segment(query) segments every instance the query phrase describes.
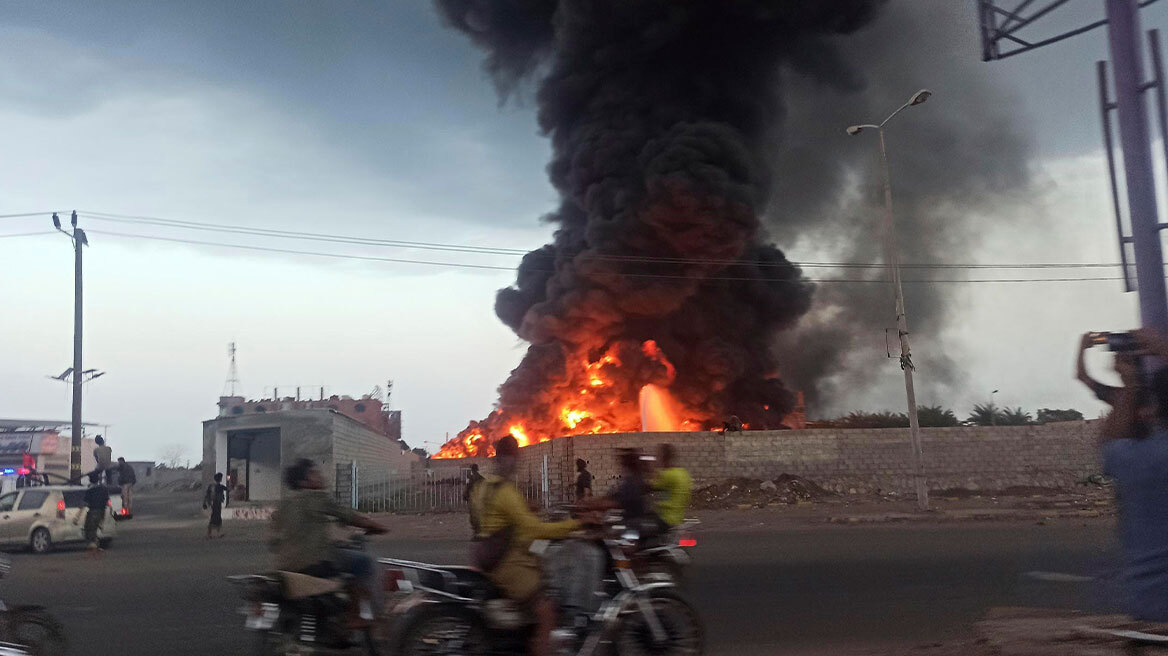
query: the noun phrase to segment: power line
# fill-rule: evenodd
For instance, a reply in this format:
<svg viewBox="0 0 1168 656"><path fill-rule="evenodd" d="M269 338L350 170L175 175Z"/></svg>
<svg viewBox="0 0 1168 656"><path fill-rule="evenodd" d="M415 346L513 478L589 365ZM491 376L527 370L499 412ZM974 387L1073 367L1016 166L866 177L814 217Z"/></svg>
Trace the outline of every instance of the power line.
<svg viewBox="0 0 1168 656"><path fill-rule="evenodd" d="M41 212L20 213L8 214L0 214L0 219L15 218L21 218L41 216L49 216L55 211L45 211ZM63 213L63 212L59 210L57 211Z"/></svg>
<svg viewBox="0 0 1168 656"><path fill-rule="evenodd" d="M54 234L52 231L41 231L37 232L15 233L0 234L0 238L24 237Z"/></svg>
<svg viewBox="0 0 1168 656"><path fill-rule="evenodd" d="M97 220L259 236L270 236L294 239L371 246L380 246L465 253L517 256L527 255L528 251L524 249L429 242L421 242L261 228L255 228L145 216L86 211L84 215ZM587 258L595 260L640 263L775 267L786 267L787 263L766 262L750 260L728 260L627 255L588 254ZM1016 263L994 264L919 263L915 264L902 264L900 268L925 269L1043 269L1104 268L1120 268L1120 263ZM806 268L883 269L889 265L878 263L792 261L788 264Z"/></svg>
<svg viewBox="0 0 1168 656"><path fill-rule="evenodd" d="M514 271L516 267L508 266L422 260L288 249L147 235L99 230L89 230L90 233L123 238L142 239L175 243L238 249L282 254L301 255L363 261L423 265L486 270ZM796 279L757 277L686 276L654 274L620 273L615 272L611 275L629 278L674 279L698 282L715 281L758 282L865 283L886 284L884 279L852 279L834 278L816 279L800 278ZM1022 283L1119 281L1121 277L1064 277L1060 278L1006 278L984 279L933 279L903 280L904 283L922 284L935 283ZM551 273L555 271L544 269L529 269L534 272Z"/></svg>

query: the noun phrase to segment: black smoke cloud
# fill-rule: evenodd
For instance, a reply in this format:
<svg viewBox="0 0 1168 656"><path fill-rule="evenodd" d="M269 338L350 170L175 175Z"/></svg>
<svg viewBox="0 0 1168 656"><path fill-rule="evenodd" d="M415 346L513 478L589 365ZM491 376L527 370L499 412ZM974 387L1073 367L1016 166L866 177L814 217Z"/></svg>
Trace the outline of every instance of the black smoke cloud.
<svg viewBox="0 0 1168 656"><path fill-rule="evenodd" d="M1000 220L1031 188L1031 143L1018 110L1020 103L1001 81L1001 69L980 61L975 11L966 2L892 2L870 26L849 38L833 40L835 58L803 57L785 75L787 110L781 147L776 152L773 195L763 222L774 237L808 259L865 263L883 262L879 228L883 205L877 135L869 131L853 138L844 133L847 125L880 121L922 87L936 92L928 103L906 110L888 125L887 136L901 262L931 265L976 261L983 227ZM886 358L886 328L891 354L898 354L893 296L888 284L818 284L814 306L795 329L779 336L777 345L784 380L808 393L809 412L822 416L847 411L862 401L874 408L903 406L903 389L894 384L872 385L884 374L898 375L897 361ZM944 401L945 392L962 382L961 355L944 334L962 299L962 284L906 284L906 307L917 368L918 399L923 403ZM807 269L809 278L886 278L885 271ZM903 274L904 279L959 279L967 274L955 269L908 269ZM986 340L1011 339L1004 319L1002 334L985 335Z"/></svg>
<svg viewBox="0 0 1168 656"><path fill-rule="evenodd" d="M789 368L774 353L776 334L793 327L810 308L813 288L769 239L759 219L775 190L792 191L787 168L817 165L783 160L784 69L836 90L856 88L861 79L836 36L850 34L870 23L885 3L879 0L654 0L599 2L592 0L436 0L440 14L486 52L485 66L504 96L525 80L535 81L540 127L552 142L554 155L547 169L562 202L546 219L558 226L552 243L528 254L520 265L515 286L498 292L497 316L532 346L501 388L497 416L543 414L550 419L535 430L556 430L550 395L573 384L573 362L618 347L629 371L644 372L634 386L653 381L661 371L634 355L643 340L654 339L676 366L673 394L711 422L733 413L756 426L777 426L794 399L776 374ZM833 190L797 190L805 210L822 210ZM812 224L811 217L781 217L793 228Z"/></svg>

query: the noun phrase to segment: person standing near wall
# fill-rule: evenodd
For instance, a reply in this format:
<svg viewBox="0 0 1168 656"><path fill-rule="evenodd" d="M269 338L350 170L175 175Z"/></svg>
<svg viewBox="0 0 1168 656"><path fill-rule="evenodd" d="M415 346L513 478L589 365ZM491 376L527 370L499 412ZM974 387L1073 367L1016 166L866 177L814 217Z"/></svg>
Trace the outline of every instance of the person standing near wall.
<svg viewBox="0 0 1168 656"><path fill-rule="evenodd" d="M463 496L463 500L468 504L468 515L472 530L472 535L477 535L479 530L478 519L477 513L473 512L469 512L469 504L475 489L484 479L479 470L478 464L471 464Z"/></svg>
<svg viewBox="0 0 1168 656"><path fill-rule="evenodd" d="M579 501L593 496L593 475L587 469L587 462L579 458L575 460L577 475L575 486L575 499Z"/></svg>
<svg viewBox="0 0 1168 656"><path fill-rule="evenodd" d="M118 463L119 483L121 487L122 497L122 507L125 515L129 516L132 515L133 488L136 483L136 474L133 468L123 457L118 457Z"/></svg>
<svg viewBox="0 0 1168 656"><path fill-rule="evenodd" d="M207 539L211 539L213 531L217 532L219 538L223 538L222 529L222 508L229 504L229 492L228 487L222 484L223 473L215 473L214 482L208 485L203 503L203 510L210 508L211 514L207 531Z"/></svg>

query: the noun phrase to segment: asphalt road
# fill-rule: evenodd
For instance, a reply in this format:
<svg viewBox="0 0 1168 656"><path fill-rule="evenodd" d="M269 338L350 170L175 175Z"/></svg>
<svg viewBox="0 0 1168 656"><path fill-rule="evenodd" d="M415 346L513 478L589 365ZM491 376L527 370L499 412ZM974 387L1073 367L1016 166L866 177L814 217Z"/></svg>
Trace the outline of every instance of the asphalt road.
<svg viewBox="0 0 1168 656"><path fill-rule="evenodd" d="M735 655L839 653L852 649L924 643L963 633L989 607L1008 605L1075 607L1097 610L1111 608L1114 596L1107 581L1113 575L1112 528L1107 522L1067 523L1053 525L972 523L948 525L770 529L765 532L704 532L700 536L689 594L705 620L710 653ZM169 500L142 498L135 521L120 525L121 536L101 559L89 559L81 549L65 549L43 556L15 553L12 574L0 584L0 594L8 604L43 604L68 627L73 653L90 656L113 655L246 653L249 636L243 629L235 591L225 580L226 575L264 570L269 562L257 524L231 530L225 539L206 542L199 524L172 519L189 513ZM466 544L458 540L420 540L393 534L370 543L374 554L456 563L465 557ZM1067 574L1094 578L1089 581L1060 581Z"/></svg>

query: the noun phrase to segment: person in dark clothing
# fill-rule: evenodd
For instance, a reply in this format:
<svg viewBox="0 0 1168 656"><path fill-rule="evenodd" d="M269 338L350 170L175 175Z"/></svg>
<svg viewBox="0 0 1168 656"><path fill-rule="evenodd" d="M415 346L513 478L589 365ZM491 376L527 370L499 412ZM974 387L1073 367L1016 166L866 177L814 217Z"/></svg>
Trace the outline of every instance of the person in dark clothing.
<svg viewBox="0 0 1168 656"><path fill-rule="evenodd" d="M484 479L484 478L480 472L478 464L471 464L469 473L467 477L467 485L463 495L464 501L469 501L473 492L474 487Z"/></svg>
<svg viewBox="0 0 1168 656"><path fill-rule="evenodd" d="M609 493L609 497L614 505L622 510L624 521L629 522L635 522L644 518L647 513L647 498L650 492L650 488L645 478L640 456L636 450L630 449L620 453L619 460L621 471L621 482Z"/></svg>
<svg viewBox="0 0 1168 656"><path fill-rule="evenodd" d="M222 538L222 508L229 504L229 489L222 483L223 473L215 473L214 482L208 485L203 504L204 509L212 509L207 531L207 538L211 540L213 531L217 532L219 537Z"/></svg>
<svg viewBox="0 0 1168 656"><path fill-rule="evenodd" d="M117 466L118 472L118 481L121 488L122 507L125 514L130 515L132 511L133 487L136 483L136 474L133 468L123 457L119 457Z"/></svg>
<svg viewBox="0 0 1168 656"><path fill-rule="evenodd" d="M92 553L100 552L100 543L99 532L109 505L110 499L107 488L102 484L102 473L89 474L90 486L84 494L84 507L79 510L73 521L74 525L79 524L83 510L85 514L84 535L87 544L87 549Z"/></svg>
<svg viewBox="0 0 1168 656"><path fill-rule="evenodd" d="M576 459L576 465L577 475L575 485L575 499L580 500L593 496L593 489L592 484L593 480L593 476L587 469L587 463L582 459Z"/></svg>
<svg viewBox="0 0 1168 656"><path fill-rule="evenodd" d="M471 464L466 487L463 496L464 501L468 504L468 511L471 498L475 489L484 479L477 464ZM479 531L479 524L477 514L469 511L468 515L472 530L472 535L477 535Z"/></svg>

